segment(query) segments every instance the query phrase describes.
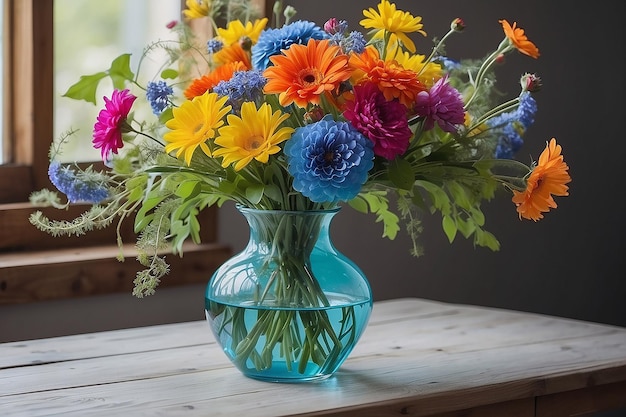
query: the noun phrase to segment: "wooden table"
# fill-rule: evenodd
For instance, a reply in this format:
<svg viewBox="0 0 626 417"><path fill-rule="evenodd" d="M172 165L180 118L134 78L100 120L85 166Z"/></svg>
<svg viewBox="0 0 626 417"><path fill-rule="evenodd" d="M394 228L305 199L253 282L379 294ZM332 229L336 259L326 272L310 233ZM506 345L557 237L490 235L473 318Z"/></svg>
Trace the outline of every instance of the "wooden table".
<svg viewBox="0 0 626 417"><path fill-rule="evenodd" d="M503 417L580 415L598 410L626 408L626 329L617 327L533 314L413 299L376 302L368 328L350 357L335 376L321 382L298 384L281 384L261 382L244 377L230 364L215 343L207 323L200 321L0 344L0 415L4 417L57 415L62 416L190 416L224 416L228 417L354 415L361 417L380 416L484 416Z"/></svg>

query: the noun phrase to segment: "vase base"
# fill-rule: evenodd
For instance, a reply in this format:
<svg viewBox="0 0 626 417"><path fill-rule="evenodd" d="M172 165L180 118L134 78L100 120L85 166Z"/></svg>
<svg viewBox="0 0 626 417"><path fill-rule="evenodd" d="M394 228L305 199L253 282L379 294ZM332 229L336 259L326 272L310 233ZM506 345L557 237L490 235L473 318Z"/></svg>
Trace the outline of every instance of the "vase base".
<svg viewBox="0 0 626 417"><path fill-rule="evenodd" d="M333 376L333 374L313 376L291 377L262 376L258 375L250 375L244 374L244 376L256 380L266 382L291 384L304 383L319 382L327 380Z"/></svg>

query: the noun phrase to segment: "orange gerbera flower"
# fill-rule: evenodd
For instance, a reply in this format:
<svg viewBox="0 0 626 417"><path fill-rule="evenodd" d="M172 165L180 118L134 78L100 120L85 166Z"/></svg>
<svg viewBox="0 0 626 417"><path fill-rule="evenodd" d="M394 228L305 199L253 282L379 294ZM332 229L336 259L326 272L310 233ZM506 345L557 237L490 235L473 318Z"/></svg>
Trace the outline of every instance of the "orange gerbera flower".
<svg viewBox="0 0 626 417"><path fill-rule="evenodd" d="M569 167L564 161L561 153L562 147L558 145L553 137L540 156L537 166L533 170L527 180L527 188L524 192L513 191L514 194L512 200L516 204L520 219L524 218L536 221L543 218L542 212L548 212L550 208L556 208L557 206L552 196L568 196L568 186L564 185L570 182L571 178L568 172Z"/></svg>
<svg viewBox="0 0 626 417"><path fill-rule="evenodd" d="M380 58L378 50L372 46L368 46L362 54L352 54L349 62L350 66L355 72L356 76L355 83L359 83L366 80L375 83L382 92L387 100L398 98L401 103L408 107L412 106L418 93L427 89L419 80L416 72L405 68L395 60L390 60L386 61Z"/></svg>
<svg viewBox="0 0 626 417"><path fill-rule="evenodd" d="M186 98L190 100L195 97L203 94L208 91L210 91L221 81L225 81L230 79L236 71L244 71L248 69L244 63L238 61L236 62L232 62L218 67L209 73L199 78L197 78L185 89L184 94Z"/></svg>
<svg viewBox="0 0 626 417"><path fill-rule="evenodd" d="M268 67L263 74L268 80L263 91L269 94L279 94L279 102L283 107L293 103L302 108L306 108L309 103L320 104L320 95L338 91L340 84L350 78L351 72L348 66L348 56L341 53L340 47L330 44L328 40L320 40L310 39L306 45L293 44L280 55L269 57L274 66Z"/></svg>
<svg viewBox="0 0 626 417"><path fill-rule="evenodd" d="M234 62L240 62L244 64L246 70L252 69L252 66L250 58L250 53L244 50L239 43L234 43L231 45L223 48L219 51L214 54L213 59L217 64L222 65Z"/></svg>
<svg viewBox="0 0 626 417"><path fill-rule="evenodd" d="M512 44L516 48L522 53L529 56L534 58L538 58L540 54L538 49L533 42L529 41L525 34L523 29L516 26L516 22L515 21L511 27L507 20L499 20L503 28L504 32L506 36Z"/></svg>

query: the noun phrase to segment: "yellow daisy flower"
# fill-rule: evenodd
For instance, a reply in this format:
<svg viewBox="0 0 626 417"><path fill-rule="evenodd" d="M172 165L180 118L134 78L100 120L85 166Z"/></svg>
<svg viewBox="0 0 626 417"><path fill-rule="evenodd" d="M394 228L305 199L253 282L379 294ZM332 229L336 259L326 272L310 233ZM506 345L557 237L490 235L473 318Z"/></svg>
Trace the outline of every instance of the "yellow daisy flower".
<svg viewBox="0 0 626 417"><path fill-rule="evenodd" d="M391 3L387 0L382 0L378 7L378 12L372 8L363 11L363 14L366 18L360 21L361 26L367 29L378 29L371 39L384 39L385 31L391 34L389 40L390 44L401 42L410 52L414 53L416 49L414 42L407 36L407 33L419 33L426 37L426 32L422 30L423 26L421 16L414 17L410 13L397 10L395 4Z"/></svg>
<svg viewBox="0 0 626 417"><path fill-rule="evenodd" d="M184 160L189 167L195 150L199 147L208 157L213 156L207 142L215 137L218 128L224 124L223 118L231 109L231 105L225 105L227 97L220 97L215 93L205 93L185 102L178 108L173 108L173 118L167 121L165 125L170 131L164 134L164 139L167 143L165 147L165 153L176 151L177 159L184 153Z"/></svg>
<svg viewBox="0 0 626 417"><path fill-rule="evenodd" d="M262 163L267 163L270 155L278 153L282 150L278 145L291 137L294 129L290 127L279 128L280 124L290 116L279 111L273 113L270 104L263 103L258 110L253 102L243 102L241 109L241 117L230 113L227 118L227 125L222 127L218 131L219 135L215 140L215 144L222 147L213 151L213 157L223 156L222 167L235 163L234 169L238 171L245 167L254 159Z"/></svg>
<svg viewBox="0 0 626 417"><path fill-rule="evenodd" d="M265 28L269 18L264 18L262 19L257 19L254 23L249 21L245 25L239 20L235 20L228 23L227 28L218 28L217 31L219 38L221 39L225 46L229 46L240 41L241 38L249 38L252 42L252 44L256 44L261 33Z"/></svg>
<svg viewBox="0 0 626 417"><path fill-rule="evenodd" d="M209 15L210 10L210 6L211 0L186 0L186 5L187 9L183 10L183 15L188 19L193 19L205 17Z"/></svg>

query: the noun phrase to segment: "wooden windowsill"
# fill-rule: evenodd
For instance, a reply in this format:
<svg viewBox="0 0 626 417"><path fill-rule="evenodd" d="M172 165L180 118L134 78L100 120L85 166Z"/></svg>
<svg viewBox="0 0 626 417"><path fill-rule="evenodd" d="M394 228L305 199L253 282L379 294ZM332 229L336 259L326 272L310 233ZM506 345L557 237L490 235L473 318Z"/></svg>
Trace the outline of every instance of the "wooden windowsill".
<svg viewBox="0 0 626 417"><path fill-rule="evenodd" d="M119 248L115 245L108 245L23 252L0 253L0 304L9 304L132 291L135 273L143 268L135 258L137 253L131 244L125 246L123 262L118 261ZM183 246L183 257L165 253L166 260L170 266L170 273L162 279L160 286L171 286L198 283L206 283L214 270L231 256L231 247L214 243L209 243L196 245L190 243Z"/></svg>

